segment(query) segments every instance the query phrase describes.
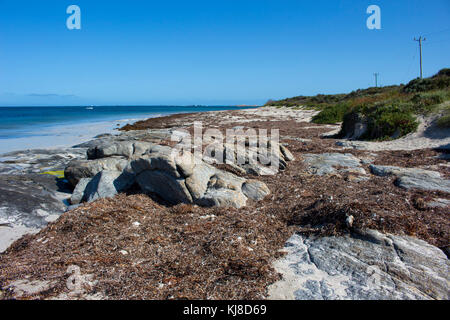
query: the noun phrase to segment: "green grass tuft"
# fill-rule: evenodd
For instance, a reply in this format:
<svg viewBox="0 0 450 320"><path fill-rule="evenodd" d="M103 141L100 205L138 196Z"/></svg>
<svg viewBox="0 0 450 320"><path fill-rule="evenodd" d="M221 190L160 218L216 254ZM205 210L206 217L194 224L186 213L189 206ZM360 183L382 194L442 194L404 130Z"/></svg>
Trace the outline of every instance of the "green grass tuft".
<svg viewBox="0 0 450 320"><path fill-rule="evenodd" d="M312 121L313 123L322 124L333 124L338 123L343 121L343 116L351 110L351 107L347 104L343 104L341 103L324 108L320 113L313 117Z"/></svg>

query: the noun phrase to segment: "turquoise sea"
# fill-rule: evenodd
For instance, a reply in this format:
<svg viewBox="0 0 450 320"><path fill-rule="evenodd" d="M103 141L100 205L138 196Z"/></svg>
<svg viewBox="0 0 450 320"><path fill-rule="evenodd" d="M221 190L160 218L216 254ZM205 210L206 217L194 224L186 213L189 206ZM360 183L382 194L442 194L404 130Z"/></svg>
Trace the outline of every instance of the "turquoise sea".
<svg viewBox="0 0 450 320"><path fill-rule="evenodd" d="M78 107L0 107L1 120L0 125L0 139L16 138L44 134L41 129L50 127L56 125L83 123L93 123L101 121L112 121L122 119L127 119L153 117L177 113L181 113L198 112L220 110L243 109L239 107L225 106L99 106L91 107L82 106Z"/></svg>
<svg viewBox="0 0 450 320"><path fill-rule="evenodd" d="M226 106L91 106L80 106L78 107L0 107L1 120L0 125L0 153L11 151L27 149L68 146L88 140L98 134L105 133L113 133L117 127L143 119L178 113L186 113L225 110L245 109L244 107Z"/></svg>

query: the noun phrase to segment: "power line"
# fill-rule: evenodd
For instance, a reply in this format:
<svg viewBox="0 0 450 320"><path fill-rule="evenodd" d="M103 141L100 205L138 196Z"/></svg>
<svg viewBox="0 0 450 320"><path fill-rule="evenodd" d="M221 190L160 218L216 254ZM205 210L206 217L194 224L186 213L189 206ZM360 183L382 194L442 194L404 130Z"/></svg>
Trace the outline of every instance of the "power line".
<svg viewBox="0 0 450 320"><path fill-rule="evenodd" d="M431 44L446 42L450 42L450 39L443 39L435 41L427 42L428 45Z"/></svg>
<svg viewBox="0 0 450 320"><path fill-rule="evenodd" d="M422 35L424 36L428 36L438 34L445 32L450 31L450 28L446 28L448 29L444 29L442 30L433 32Z"/></svg>
<svg viewBox="0 0 450 320"><path fill-rule="evenodd" d="M406 73L404 77L404 82L407 81L408 81L409 76L411 68L415 60L417 53L418 52L415 52L412 58L412 60L411 60Z"/></svg>

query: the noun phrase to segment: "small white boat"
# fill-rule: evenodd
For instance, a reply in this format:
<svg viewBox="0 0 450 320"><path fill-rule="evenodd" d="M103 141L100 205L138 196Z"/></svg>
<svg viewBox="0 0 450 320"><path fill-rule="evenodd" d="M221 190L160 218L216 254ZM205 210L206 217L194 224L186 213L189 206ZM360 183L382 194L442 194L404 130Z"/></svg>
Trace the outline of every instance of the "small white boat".
<svg viewBox="0 0 450 320"><path fill-rule="evenodd" d="M91 107L86 107L86 110L93 110L95 108Z"/></svg>

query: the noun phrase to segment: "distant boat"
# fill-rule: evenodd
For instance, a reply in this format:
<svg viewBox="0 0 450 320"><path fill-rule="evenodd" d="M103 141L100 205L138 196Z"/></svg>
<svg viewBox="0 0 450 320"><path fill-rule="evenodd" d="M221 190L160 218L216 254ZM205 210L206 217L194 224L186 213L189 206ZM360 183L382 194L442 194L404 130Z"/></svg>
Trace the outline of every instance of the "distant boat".
<svg viewBox="0 0 450 320"><path fill-rule="evenodd" d="M86 107L86 110L93 110L95 108L91 107Z"/></svg>

